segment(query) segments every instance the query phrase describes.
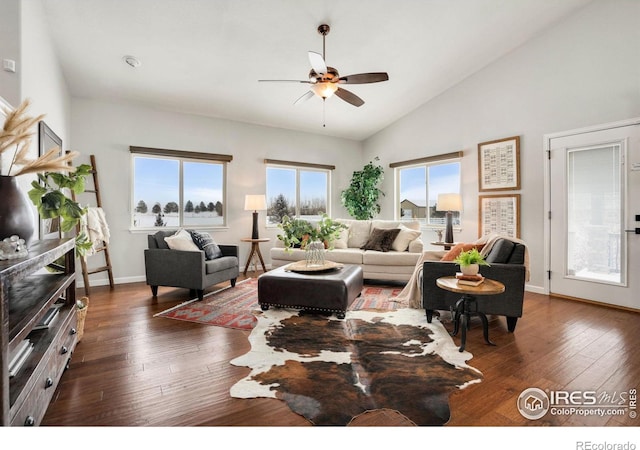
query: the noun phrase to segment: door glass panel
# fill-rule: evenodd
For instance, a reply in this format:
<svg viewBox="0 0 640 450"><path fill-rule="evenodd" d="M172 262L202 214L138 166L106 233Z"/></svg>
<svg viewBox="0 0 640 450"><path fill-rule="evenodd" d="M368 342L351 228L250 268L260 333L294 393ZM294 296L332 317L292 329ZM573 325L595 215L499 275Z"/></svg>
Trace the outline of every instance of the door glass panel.
<svg viewBox="0 0 640 450"><path fill-rule="evenodd" d="M625 284L625 260L623 240L625 236L623 229L623 200L621 160L621 145L610 145L568 150L567 159L567 258L566 275L573 278L606 283Z"/></svg>

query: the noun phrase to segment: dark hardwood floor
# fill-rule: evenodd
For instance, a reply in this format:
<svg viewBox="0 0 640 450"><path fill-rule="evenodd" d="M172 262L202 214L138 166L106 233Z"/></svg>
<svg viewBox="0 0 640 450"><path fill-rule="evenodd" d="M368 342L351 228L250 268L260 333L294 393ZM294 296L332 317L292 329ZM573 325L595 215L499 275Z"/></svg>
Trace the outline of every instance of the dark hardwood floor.
<svg viewBox="0 0 640 450"><path fill-rule="evenodd" d="M249 351L248 332L161 318L152 315L189 299L189 291L160 287L158 299L152 299L150 288L143 283L92 288L84 336L76 348L69 368L65 373L44 418L43 425L56 426L306 426L308 421L289 410L283 402L273 399L234 399L229 396L229 388L249 370L232 366L228 361ZM640 337L637 313L535 294L526 293L525 312L513 334L507 332L504 317L490 317L490 336L497 346L485 345L478 321L474 322L467 338L467 349L475 356L468 362L483 373L484 381L450 395L451 426L527 426L531 425L614 426L638 425L639 420L624 416L585 417L577 415L552 416L548 414L541 420L531 421L521 416L516 407L517 398L524 389L531 387L554 390L593 390L610 394L640 387ZM390 426L411 425L404 417L391 411L375 411L361 415L353 425ZM448 313L443 313L443 323L451 331Z"/></svg>

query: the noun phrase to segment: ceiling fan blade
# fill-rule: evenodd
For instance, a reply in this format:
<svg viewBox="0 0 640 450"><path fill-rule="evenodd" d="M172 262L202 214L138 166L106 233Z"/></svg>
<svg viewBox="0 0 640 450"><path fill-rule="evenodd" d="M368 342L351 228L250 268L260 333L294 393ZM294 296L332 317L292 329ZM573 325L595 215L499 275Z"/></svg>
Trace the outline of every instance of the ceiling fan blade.
<svg viewBox="0 0 640 450"><path fill-rule="evenodd" d="M361 106L365 103L361 98L349 91L341 88L338 88L335 93L336 96L349 103L357 107Z"/></svg>
<svg viewBox="0 0 640 450"><path fill-rule="evenodd" d="M294 106L296 106L304 102L310 98L314 96L314 92L310 90L308 91L300 97L294 102Z"/></svg>
<svg viewBox="0 0 640 450"><path fill-rule="evenodd" d="M373 83L385 81L389 79L387 72L374 72L372 73L365 73L349 75L340 77L339 80L340 83L349 84L360 84Z"/></svg>
<svg viewBox="0 0 640 450"><path fill-rule="evenodd" d="M308 84L312 82L311 81L305 80L258 80L258 82L287 82L300 83L304 83Z"/></svg>
<svg viewBox="0 0 640 450"><path fill-rule="evenodd" d="M314 71L318 74L327 74L327 67L323 57L321 54L309 50L308 55L310 64Z"/></svg>

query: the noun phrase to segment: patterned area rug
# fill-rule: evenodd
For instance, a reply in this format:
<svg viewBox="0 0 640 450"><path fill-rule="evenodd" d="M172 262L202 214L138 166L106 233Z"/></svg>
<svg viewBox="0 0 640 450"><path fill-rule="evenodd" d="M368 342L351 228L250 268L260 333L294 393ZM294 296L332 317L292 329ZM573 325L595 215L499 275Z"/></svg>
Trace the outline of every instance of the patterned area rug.
<svg viewBox="0 0 640 450"><path fill-rule="evenodd" d="M258 323L249 336L251 351L231 361L232 365L250 367L251 373L231 387L230 395L237 398L275 397L287 403L290 409L317 425L347 425L356 417L369 411L381 409L396 410L417 425L444 425L450 418L448 398L453 391L481 381L482 374L465 363L473 356L467 352L460 352L442 324L437 319L428 324L423 310L405 308L394 311L379 311L369 310L347 311L344 321L331 316L306 315L290 310L268 310L258 317Z"/></svg>
<svg viewBox="0 0 640 450"><path fill-rule="evenodd" d="M260 312L257 293L257 279L250 278L238 283L233 288L227 287L206 295L202 301L194 299L154 315L154 317L161 317L244 330L252 330L257 322L255 313ZM372 286L365 286L361 296L350 306L349 310L372 309L379 309L388 310L403 307L393 300L401 291L402 287Z"/></svg>

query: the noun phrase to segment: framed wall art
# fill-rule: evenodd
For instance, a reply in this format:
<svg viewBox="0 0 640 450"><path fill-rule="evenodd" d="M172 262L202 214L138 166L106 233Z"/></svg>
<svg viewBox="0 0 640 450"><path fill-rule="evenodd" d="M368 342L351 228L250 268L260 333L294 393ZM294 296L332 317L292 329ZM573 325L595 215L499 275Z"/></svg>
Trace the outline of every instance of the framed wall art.
<svg viewBox="0 0 640 450"><path fill-rule="evenodd" d="M492 233L496 233L505 237L520 238L520 194L506 194L502 195L483 195L479 196L479 238Z"/></svg>
<svg viewBox="0 0 640 450"><path fill-rule="evenodd" d="M519 136L506 138L478 144L479 191L520 190L520 171L519 166L520 140Z"/></svg>
<svg viewBox="0 0 640 450"><path fill-rule="evenodd" d="M59 156L62 156L62 139L55 133L47 125L44 121L40 121L38 125L38 142L39 156L43 155L52 148L57 147L59 151ZM39 230L40 239L59 239L62 235L60 225L60 218L55 218L53 219L40 219L40 232Z"/></svg>

